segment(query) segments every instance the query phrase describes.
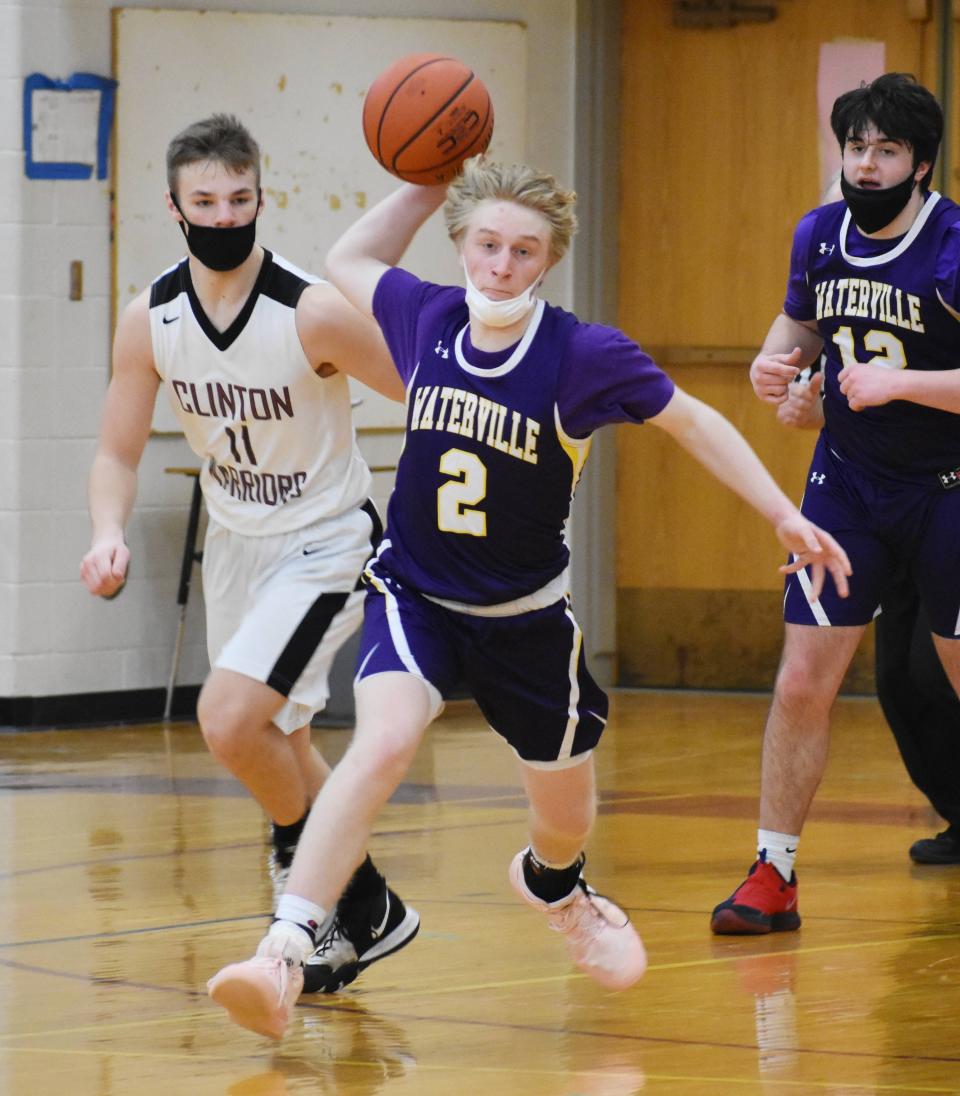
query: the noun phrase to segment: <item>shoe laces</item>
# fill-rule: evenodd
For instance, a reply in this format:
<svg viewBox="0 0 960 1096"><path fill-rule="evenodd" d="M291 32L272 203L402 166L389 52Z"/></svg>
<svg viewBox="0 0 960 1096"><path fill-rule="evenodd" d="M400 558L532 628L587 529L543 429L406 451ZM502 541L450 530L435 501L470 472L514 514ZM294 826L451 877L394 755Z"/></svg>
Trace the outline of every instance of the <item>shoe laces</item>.
<svg viewBox="0 0 960 1096"><path fill-rule="evenodd" d="M258 955L248 961L250 966L261 969L266 973L276 977L277 993L277 1005L281 1004L284 1000L291 975L291 968L290 961L281 956L275 955Z"/></svg>
<svg viewBox="0 0 960 1096"><path fill-rule="evenodd" d="M598 936L608 924L612 924L605 912L592 900L599 895L581 879L570 903L550 915L550 927L554 930L573 937L586 943Z"/></svg>
<svg viewBox="0 0 960 1096"><path fill-rule="evenodd" d="M330 929L319 943L316 950L315 955L325 957L330 950L341 940L346 939L352 944L349 936L346 932L342 920L337 914Z"/></svg>

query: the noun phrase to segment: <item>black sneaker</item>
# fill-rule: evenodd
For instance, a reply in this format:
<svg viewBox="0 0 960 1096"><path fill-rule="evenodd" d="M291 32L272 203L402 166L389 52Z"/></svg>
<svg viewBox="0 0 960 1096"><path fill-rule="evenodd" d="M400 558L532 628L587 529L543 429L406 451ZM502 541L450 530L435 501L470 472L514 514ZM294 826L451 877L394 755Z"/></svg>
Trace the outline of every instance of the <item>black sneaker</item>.
<svg viewBox="0 0 960 1096"><path fill-rule="evenodd" d="M960 864L960 825L951 824L948 828L932 838L919 839L911 845L909 851L910 859L919 864Z"/></svg>
<svg viewBox="0 0 960 1096"><path fill-rule="evenodd" d="M401 949L416 936L420 925L419 915L415 910L406 906L394 892L384 885L383 891L376 898L355 901L341 900L329 928L304 966L304 993L333 993L354 981L361 972L373 963Z"/></svg>

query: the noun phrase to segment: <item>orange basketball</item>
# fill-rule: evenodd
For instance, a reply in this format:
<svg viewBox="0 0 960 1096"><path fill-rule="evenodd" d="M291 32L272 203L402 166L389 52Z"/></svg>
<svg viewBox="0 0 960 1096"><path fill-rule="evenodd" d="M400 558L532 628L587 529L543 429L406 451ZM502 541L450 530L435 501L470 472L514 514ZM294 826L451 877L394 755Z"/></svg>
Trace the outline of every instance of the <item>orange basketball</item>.
<svg viewBox="0 0 960 1096"><path fill-rule="evenodd" d="M400 58L377 78L368 90L363 107L363 130L366 141L374 156L386 170L404 181L426 185L446 183L455 176L464 160L485 150L491 139L493 128L493 107L486 86L470 68L455 58L433 53L419 53Z"/></svg>

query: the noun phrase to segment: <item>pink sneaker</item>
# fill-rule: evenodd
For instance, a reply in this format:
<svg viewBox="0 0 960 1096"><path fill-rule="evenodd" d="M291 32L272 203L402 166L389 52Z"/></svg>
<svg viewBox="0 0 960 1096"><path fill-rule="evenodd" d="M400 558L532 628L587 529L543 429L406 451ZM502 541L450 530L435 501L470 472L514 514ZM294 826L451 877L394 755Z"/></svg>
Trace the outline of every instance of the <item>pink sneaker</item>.
<svg viewBox="0 0 960 1096"><path fill-rule="evenodd" d="M625 912L610 900L599 895L581 878L572 895L555 903L548 903L535 896L528 888L524 879L523 862L527 850L522 850L512 861L509 872L511 886L524 901L547 916L549 928L562 934L575 965L608 989L619 990L626 989L641 978L647 968L647 958L643 944Z"/></svg>
<svg viewBox="0 0 960 1096"><path fill-rule="evenodd" d="M282 1038L291 1020L293 1008L303 988L303 965L290 966L282 958L258 956L244 962L228 965L210 979L207 984L208 993L213 1000L226 1009L234 1023L257 1033L278 1040Z"/></svg>

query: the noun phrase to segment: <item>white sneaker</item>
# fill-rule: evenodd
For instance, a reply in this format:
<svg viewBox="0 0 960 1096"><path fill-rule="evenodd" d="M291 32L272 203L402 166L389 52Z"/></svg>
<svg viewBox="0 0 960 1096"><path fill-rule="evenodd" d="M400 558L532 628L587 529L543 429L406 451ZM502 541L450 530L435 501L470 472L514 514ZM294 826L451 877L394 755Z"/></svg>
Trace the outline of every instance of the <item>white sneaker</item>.
<svg viewBox="0 0 960 1096"><path fill-rule="evenodd" d="M291 966L279 957L258 956L244 962L228 965L210 979L207 984L208 993L212 999L226 1009L232 1021L247 1029L276 1040L282 1039L291 1020L294 1006L303 988L303 965Z"/></svg>
<svg viewBox="0 0 960 1096"><path fill-rule="evenodd" d="M647 968L647 957L642 941L630 922L628 915L613 902L599 895L581 878L571 895L551 904L535 896L527 887L522 865L528 849L519 852L511 863L509 874L512 887L524 901L547 916L549 928L562 934L575 965L608 989L619 990L626 989L641 978Z"/></svg>

